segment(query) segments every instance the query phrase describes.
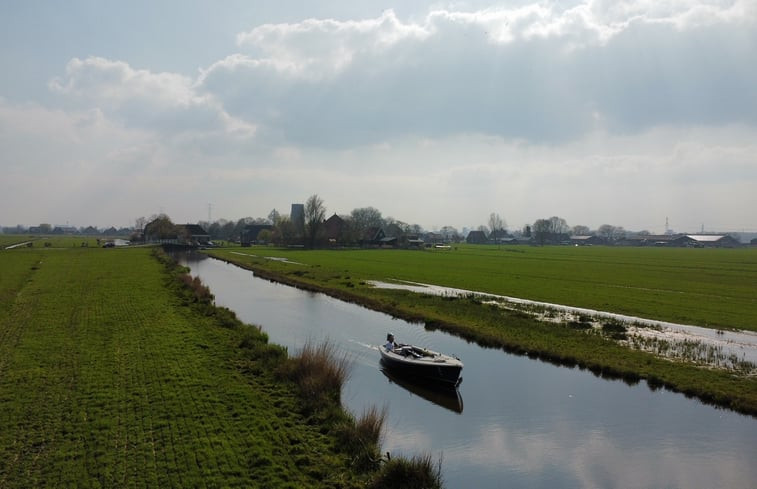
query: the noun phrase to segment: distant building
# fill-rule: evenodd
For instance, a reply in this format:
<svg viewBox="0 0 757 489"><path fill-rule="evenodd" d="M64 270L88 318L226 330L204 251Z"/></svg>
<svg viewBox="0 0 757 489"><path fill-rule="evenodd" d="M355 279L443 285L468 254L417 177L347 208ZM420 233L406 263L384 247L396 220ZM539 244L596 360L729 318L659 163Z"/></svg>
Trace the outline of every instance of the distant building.
<svg viewBox="0 0 757 489"><path fill-rule="evenodd" d="M489 240L484 231L477 230L475 231L470 231L465 239L468 244L486 244Z"/></svg>
<svg viewBox="0 0 757 489"><path fill-rule="evenodd" d="M345 221L336 214L333 214L331 217L324 221L324 230L326 239L330 245L335 245L341 241L342 241Z"/></svg>
<svg viewBox="0 0 757 489"><path fill-rule="evenodd" d="M185 244L192 246L205 246L210 244L210 235L202 226L195 224L185 224L181 225L177 225L177 229L179 232L179 242Z"/></svg>
<svg viewBox="0 0 757 489"><path fill-rule="evenodd" d="M295 234L299 237L304 236L305 232L305 223L304 208L304 204L292 204L291 207L290 219L293 225L295 230Z"/></svg>
<svg viewBox="0 0 757 489"><path fill-rule="evenodd" d="M618 244L636 246L652 246L683 247L726 247L730 248L742 246L740 242L731 236L719 234L705 235L666 234L664 235L642 235L630 237L623 240Z"/></svg>
<svg viewBox="0 0 757 489"><path fill-rule="evenodd" d="M577 246L583 246L602 245L607 243L603 238L597 236L587 235L576 235L570 237L570 243Z"/></svg>
<svg viewBox="0 0 757 489"><path fill-rule="evenodd" d="M736 239L729 235L720 235L715 234L711 235L686 235L687 238L697 246L706 247L728 247L726 248L740 247L741 243Z"/></svg>

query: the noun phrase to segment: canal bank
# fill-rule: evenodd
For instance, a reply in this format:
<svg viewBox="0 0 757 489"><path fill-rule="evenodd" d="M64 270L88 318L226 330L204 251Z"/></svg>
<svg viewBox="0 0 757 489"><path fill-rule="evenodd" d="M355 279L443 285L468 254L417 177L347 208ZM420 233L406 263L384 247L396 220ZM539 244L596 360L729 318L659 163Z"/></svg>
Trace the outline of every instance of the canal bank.
<svg viewBox="0 0 757 489"><path fill-rule="evenodd" d="M668 391L649 389L644 382L633 385L601 378L578 368L562 368L524 356L508 355L498 348L484 348L456 337L316 293L257 278L251 272L213 259L185 263L212 289L218 304L231 308L245 321L261 325L272 341L295 351L308 341L327 338L339 345L353 360L353 373L343 389L343 401L352 412L359 413L369 406L387 405L388 415L384 448L394 454L428 453L443 460L443 475L448 487L679 487L749 487L757 474L751 462L757 455L753 440L757 438L757 423L753 418L717 409ZM422 345L459 356L465 363L458 399L448 396L434 400L382 374L376 348L390 329L400 341Z"/></svg>
<svg viewBox="0 0 757 489"><path fill-rule="evenodd" d="M514 354L523 355L560 365L586 369L601 377L622 379L630 383L645 381L652 389L664 388L696 398L704 402L751 415L757 414L757 380L754 376L737 374L727 370L704 368L692 363L661 358L648 352L628 348L616 340L624 333L608 328L607 334L587 335L585 325L579 322L557 324L539 320L522 311L486 306L478 295L435 297L417 294L406 290L377 288L346 270L340 273L316 266L299 267L249 254L221 252L211 254L219 259L253 271L260 277L309 291L319 292L409 321L423 323L429 329L439 329L486 347L499 348Z"/></svg>

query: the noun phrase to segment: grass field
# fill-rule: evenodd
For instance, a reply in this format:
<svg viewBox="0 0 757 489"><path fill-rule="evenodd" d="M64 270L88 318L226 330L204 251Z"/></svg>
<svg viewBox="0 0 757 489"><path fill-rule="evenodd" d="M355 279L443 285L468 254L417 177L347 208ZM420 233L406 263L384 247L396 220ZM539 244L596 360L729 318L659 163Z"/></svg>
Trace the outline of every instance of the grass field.
<svg viewBox="0 0 757 489"><path fill-rule="evenodd" d="M164 265L155 260L147 249L85 249L73 247L61 249L33 248L0 252L0 487L354 487L356 479L334 436L303 415L296 389L257 364L240 344L259 334L256 329L222 327L213 314L201 315L174 292Z"/></svg>
<svg viewBox="0 0 757 489"><path fill-rule="evenodd" d="M478 343L564 365L585 367L599 375L624 378L630 382L645 380L653 387L664 386L702 400L750 414L757 414L757 380L748 368L736 370L712 369L684 359L675 361L627 347L617 340L624 333L608 323L599 330L586 330L583 324L545 322L521 311L483 305L477 298L434 297L405 291L374 288L366 280L408 280L634 315L649 318L705 325L716 328L736 328L755 329L757 314L756 296L757 250L645 249L552 247L536 248L512 248L461 246L451 250L418 251L388 250L312 251L265 248L237 248L212 250L211 254L254 270L260 276L328 294L410 320L424 322L426 327L443 329ZM265 259L272 256L287 258L289 262Z"/></svg>
<svg viewBox="0 0 757 489"><path fill-rule="evenodd" d="M757 248L729 249L640 248L620 247L509 247L461 245L445 251L365 250L330 251L326 250L309 251L268 248L237 248L235 252L280 257L311 266L300 268L303 273L321 279L328 275L349 276L354 284L362 280L406 280L452 287L668 321L716 328L734 328L757 330ZM269 263L267 267L287 273L297 269L298 265ZM216 254L239 261L245 259L221 249Z"/></svg>

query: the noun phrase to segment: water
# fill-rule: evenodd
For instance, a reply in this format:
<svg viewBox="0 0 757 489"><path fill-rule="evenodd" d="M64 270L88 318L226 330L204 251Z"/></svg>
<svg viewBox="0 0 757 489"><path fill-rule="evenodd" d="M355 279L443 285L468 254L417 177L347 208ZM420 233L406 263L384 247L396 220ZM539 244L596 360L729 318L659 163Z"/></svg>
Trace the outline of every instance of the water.
<svg viewBox="0 0 757 489"><path fill-rule="evenodd" d="M443 475L447 488L553 487L570 488L754 488L757 475L757 419L704 405L697 401L664 390L652 391L643 383L631 387L623 382L603 380L583 370L566 368L481 347L466 341L325 296L262 280L246 270L211 259L183 262L215 293L216 303L233 309L244 322L262 325L272 341L295 351L309 341L332 340L353 359L353 372L343 391L343 404L357 415L370 406L388 407L384 450L409 455L428 453L442 461ZM399 342L412 343L459 356L464 362L463 381L457 392L427 392L391 379L381 372L377 347L391 330Z"/></svg>

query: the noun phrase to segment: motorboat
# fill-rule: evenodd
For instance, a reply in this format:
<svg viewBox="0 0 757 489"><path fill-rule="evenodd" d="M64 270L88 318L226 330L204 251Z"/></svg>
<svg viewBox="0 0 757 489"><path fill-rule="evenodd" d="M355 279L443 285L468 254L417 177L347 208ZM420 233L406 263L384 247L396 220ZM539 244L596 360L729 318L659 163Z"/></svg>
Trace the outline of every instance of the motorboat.
<svg viewBox="0 0 757 489"><path fill-rule="evenodd" d="M379 347L384 366L394 371L421 379L455 385L460 384L463 365L459 358L443 354L424 348L412 345L398 345L390 351L383 346Z"/></svg>

